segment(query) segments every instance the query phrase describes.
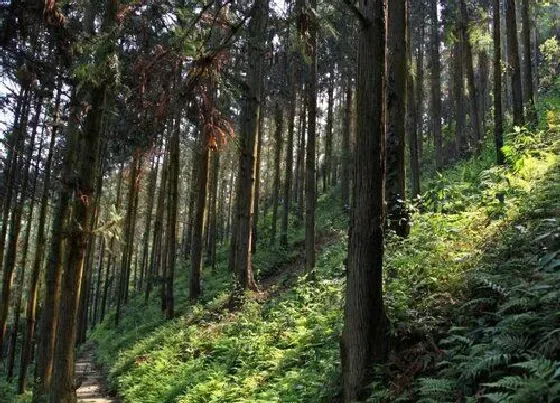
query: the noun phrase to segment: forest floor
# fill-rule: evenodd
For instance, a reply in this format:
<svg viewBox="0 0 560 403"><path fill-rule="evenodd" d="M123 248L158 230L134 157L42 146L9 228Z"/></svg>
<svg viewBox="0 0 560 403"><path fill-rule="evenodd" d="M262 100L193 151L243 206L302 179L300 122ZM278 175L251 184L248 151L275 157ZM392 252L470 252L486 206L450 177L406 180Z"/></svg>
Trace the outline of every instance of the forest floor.
<svg viewBox="0 0 560 403"><path fill-rule="evenodd" d="M97 363L95 355L96 351L96 347L94 343L88 341L80 350L75 366L75 374L78 386L77 393L78 401L84 403L114 403L119 402L117 398L111 396L106 386L105 379L102 369Z"/></svg>
<svg viewBox="0 0 560 403"><path fill-rule="evenodd" d="M389 235L385 260L385 300L391 323L392 356L388 365L380 369L378 382L374 383L371 401L413 401L434 402L457 401L553 401L559 395L560 375L560 242L560 107L557 103L542 110L543 126L537 131L516 130L506 136L507 167L494 167L495 152L489 146L484 155L458 163L441 174L422 180L426 190L419 210L414 212L410 237L404 241ZM188 300L188 266L185 262L176 283L177 317L170 322L162 319L158 294L151 296L147 305L140 294L132 300L117 328L112 313L90 336L99 345L98 358L109 370L108 382L124 402L154 403L173 402L335 402L340 393L339 337L342 324L348 220L335 189L319 198L317 211L318 249L317 272L312 280L301 271L302 227L298 227L289 234L290 245L297 245L287 250L269 246L265 222L254 264L263 292L249 295L241 309L228 310L231 275L227 269L227 248L220 250L218 274L204 273L204 298L194 306Z"/></svg>

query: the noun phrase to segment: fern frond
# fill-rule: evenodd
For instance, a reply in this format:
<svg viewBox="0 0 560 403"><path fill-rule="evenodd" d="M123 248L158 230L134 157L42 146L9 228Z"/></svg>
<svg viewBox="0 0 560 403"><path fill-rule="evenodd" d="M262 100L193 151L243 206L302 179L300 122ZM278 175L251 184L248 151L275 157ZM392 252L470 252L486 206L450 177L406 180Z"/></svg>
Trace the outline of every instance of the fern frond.
<svg viewBox="0 0 560 403"><path fill-rule="evenodd" d="M489 393L482 396L483 397L489 400L490 402L501 403L507 402L511 401L511 397L508 393L504 392L492 392L494 393Z"/></svg>
<svg viewBox="0 0 560 403"><path fill-rule="evenodd" d="M426 401L423 399L437 399L437 401L442 401L441 398L445 399L449 399L450 395L454 393L456 387L456 383L454 380L446 379L422 378L418 381L420 385L418 390L422 401Z"/></svg>
<svg viewBox="0 0 560 403"><path fill-rule="evenodd" d="M487 383L482 383L481 385L488 388L495 389L499 389L516 390L522 388L527 381L527 378L522 377L518 376L507 376L502 378L495 382Z"/></svg>

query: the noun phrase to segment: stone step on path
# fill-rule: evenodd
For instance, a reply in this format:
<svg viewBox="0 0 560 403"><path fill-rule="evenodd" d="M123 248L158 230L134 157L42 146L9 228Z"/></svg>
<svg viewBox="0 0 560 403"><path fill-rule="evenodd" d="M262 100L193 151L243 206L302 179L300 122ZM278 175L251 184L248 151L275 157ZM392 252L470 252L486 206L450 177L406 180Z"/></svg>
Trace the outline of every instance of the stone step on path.
<svg viewBox="0 0 560 403"><path fill-rule="evenodd" d="M75 365L75 370L76 382L78 386L77 393L78 402L87 403L117 403L120 401L117 398L110 395L106 387L105 380L100 368L95 364L95 352L96 348L93 343L88 342L82 347Z"/></svg>

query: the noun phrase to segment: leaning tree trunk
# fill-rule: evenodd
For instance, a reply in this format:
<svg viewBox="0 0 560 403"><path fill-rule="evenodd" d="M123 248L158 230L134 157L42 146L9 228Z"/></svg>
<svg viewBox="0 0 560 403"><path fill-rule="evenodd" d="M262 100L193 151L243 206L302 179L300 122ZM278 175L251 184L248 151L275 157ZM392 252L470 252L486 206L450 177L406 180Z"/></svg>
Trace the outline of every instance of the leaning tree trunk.
<svg viewBox="0 0 560 403"><path fill-rule="evenodd" d="M406 84L408 68L407 63L406 43L407 21L407 1L397 0L388 2L387 81L387 111L386 194L389 228L395 231L399 237L407 237L409 232L408 215L405 202L406 195L405 184L406 180L405 167L405 156L406 112Z"/></svg>
<svg viewBox="0 0 560 403"><path fill-rule="evenodd" d="M367 21L362 22L358 51L357 110L357 127L353 195L349 236L347 288L346 292L343 333L341 343L341 355L345 402L349 403L368 399L375 366L385 361L388 353L388 320L384 310L382 294L382 277L384 210L384 138L385 126L383 114L383 87L385 64L385 16L383 0L362 0L359 7Z"/></svg>

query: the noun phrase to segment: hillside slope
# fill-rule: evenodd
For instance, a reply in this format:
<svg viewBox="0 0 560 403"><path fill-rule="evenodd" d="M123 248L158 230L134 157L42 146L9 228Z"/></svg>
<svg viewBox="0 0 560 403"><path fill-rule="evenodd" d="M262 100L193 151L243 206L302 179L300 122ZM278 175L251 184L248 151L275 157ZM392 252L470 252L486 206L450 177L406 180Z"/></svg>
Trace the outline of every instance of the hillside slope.
<svg viewBox="0 0 560 403"><path fill-rule="evenodd" d="M386 260L386 301L392 325L393 354L389 365L381 371L372 401L455 401L461 398L478 399L483 395L492 401L518 396L532 396L531 391L544 391L549 398L558 397L560 338L559 280L560 160L559 114L557 110L547 113L547 126L537 133L518 131L507 137L509 168L492 167L493 154L458 164L428 184L420 213L415 213L410 238L403 241L389 237ZM322 235L316 277L312 281L301 274L298 247L290 251L263 249L254 257L262 279L263 292L249 295L241 310L229 311L227 302L231 279L225 264L227 251L223 250L218 275L205 274L205 296L199 305L189 305L187 297L187 279L183 275L176 283L179 316L171 322L162 321L156 294L146 306L140 296L133 301L119 327L115 329L111 316L90 335L98 345L98 358L109 370L109 382L125 402L315 402L336 400L340 390L339 336L342 322L347 218L337 207L336 193L321 198L318 213L319 231ZM291 234L291 243L297 245L303 236L297 231ZM496 195L504 196L503 204Z"/></svg>

